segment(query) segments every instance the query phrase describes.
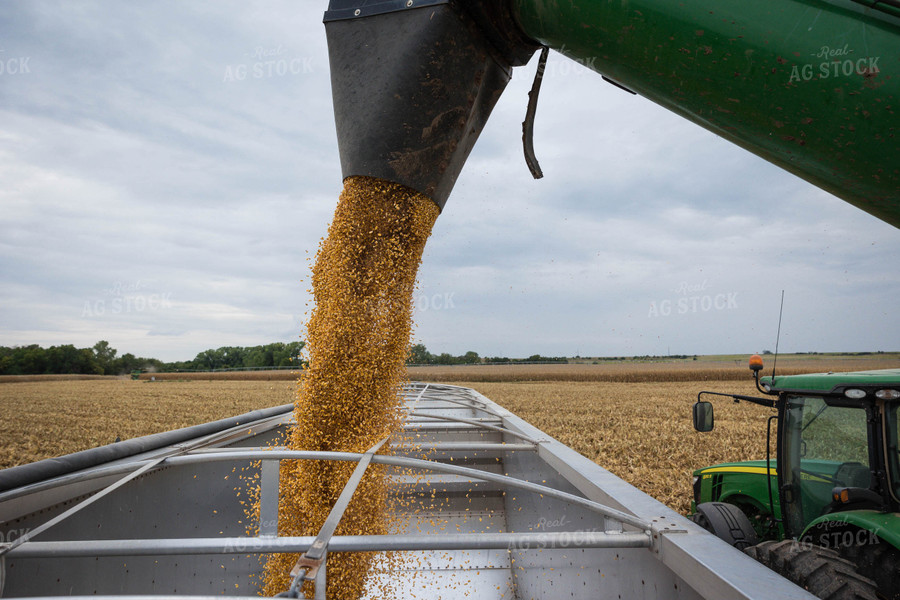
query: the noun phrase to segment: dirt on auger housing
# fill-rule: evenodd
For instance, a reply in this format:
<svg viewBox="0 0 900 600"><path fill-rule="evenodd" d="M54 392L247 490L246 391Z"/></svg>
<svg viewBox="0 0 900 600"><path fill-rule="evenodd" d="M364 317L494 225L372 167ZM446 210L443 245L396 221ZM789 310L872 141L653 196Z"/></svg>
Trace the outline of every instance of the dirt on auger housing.
<svg viewBox="0 0 900 600"><path fill-rule="evenodd" d="M365 177L347 178L327 237L320 245L312 277L314 304L307 327L309 368L303 371L295 408L296 424L287 443L293 449L364 453L394 431L400 419L398 388L404 378L412 321L412 298L423 249L440 210L430 199L402 185ZM286 461L282 462L279 535L315 537L355 467L355 462ZM389 524L385 507L388 495L384 468L370 466L335 534L371 535L388 533ZM328 555L327 597L334 599L357 599L364 590L367 572L374 556L365 552ZM263 593L270 596L288 589L297 555L279 554L268 556L264 572ZM303 591L311 597L311 583Z"/></svg>

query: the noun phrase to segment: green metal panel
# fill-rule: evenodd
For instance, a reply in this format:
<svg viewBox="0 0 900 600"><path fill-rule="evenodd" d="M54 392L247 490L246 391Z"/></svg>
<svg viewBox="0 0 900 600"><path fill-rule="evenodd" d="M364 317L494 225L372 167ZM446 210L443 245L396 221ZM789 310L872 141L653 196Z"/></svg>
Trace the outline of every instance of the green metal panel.
<svg viewBox="0 0 900 600"><path fill-rule="evenodd" d="M515 15L524 31L534 39L603 74L634 91L890 223L900 228L900 17L850 0L721 0L713 3L699 0L512 0Z"/></svg>
<svg viewBox="0 0 900 600"><path fill-rule="evenodd" d="M862 387L883 386L893 388L900 388L900 369L886 369L873 371L842 373L826 373L780 376L776 376L773 385L771 377L761 377L761 382L771 386L773 391L785 391L819 393L827 393L839 387L850 387L857 386Z"/></svg>
<svg viewBox="0 0 900 600"><path fill-rule="evenodd" d="M844 538L843 530L848 524L873 533L886 542L900 549L900 513L884 513L871 510L856 510L852 511L837 512L825 515L811 522L804 532L800 539L828 547L837 547L842 544L849 545ZM851 541L858 544L865 540L855 539Z"/></svg>
<svg viewBox="0 0 900 600"><path fill-rule="evenodd" d="M700 478L699 501L695 500L692 504L692 512L696 511L696 504L710 502L725 502L739 506L747 513L760 535L767 533L767 529L763 523L754 522L757 515L764 516L770 514L769 489L766 477L766 460L753 460L743 462L723 463L696 470L693 475ZM781 514L778 496L777 474L774 458L769 473L772 483L774 518L780 520ZM782 532L778 531L779 538Z"/></svg>
<svg viewBox="0 0 900 600"><path fill-rule="evenodd" d="M766 460L749 460L751 461L730 462L717 464L694 471L694 476L699 476L704 474L723 473L749 473L761 475L765 475L766 469ZM773 458L770 473L776 475L775 461Z"/></svg>
<svg viewBox="0 0 900 600"><path fill-rule="evenodd" d="M769 504L766 476L765 461L755 460L740 462L723 463L696 470L693 475L700 478L700 500L692 505L692 510L696 509L696 504L717 501L740 505L747 504L768 510ZM822 523L839 524L849 524L872 531L893 545L900 547L900 513L881 513L869 510L861 510L838 512L822 515L824 505L820 504L803 507L813 516L802 534L815 537L817 529L830 528ZM808 466L812 466L817 472L832 475L841 463L832 461L808 461ZM776 468L770 470L773 488L773 507L776 520L781 518ZM804 480L804 486L824 485L830 491L834 484L831 480L817 478L814 474L808 474Z"/></svg>

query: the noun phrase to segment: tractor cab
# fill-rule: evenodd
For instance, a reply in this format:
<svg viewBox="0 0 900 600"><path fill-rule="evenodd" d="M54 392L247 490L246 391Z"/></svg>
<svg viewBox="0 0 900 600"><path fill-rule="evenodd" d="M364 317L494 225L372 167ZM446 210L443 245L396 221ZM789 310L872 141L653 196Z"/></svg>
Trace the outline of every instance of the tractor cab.
<svg viewBox="0 0 900 600"><path fill-rule="evenodd" d="M710 431L714 426L713 407L703 396L723 396L764 406L776 410L768 423L777 422L776 457L766 456L766 460L714 465L694 471L693 519L737 547L748 548L762 540L795 540L834 551L858 565L862 574L879 582L880 589L892 590L884 597L900 598L896 573L900 571L900 383L900 369L849 373L835 373L758 377L763 363L756 356L750 361L757 387L768 398L701 391L693 410L694 426L698 431Z"/></svg>
<svg viewBox="0 0 900 600"><path fill-rule="evenodd" d="M900 496L900 473L898 469L898 402L894 399L883 400L874 395L879 391L841 384L842 389L819 394L806 391L785 391L781 393L779 412L780 425L778 459L779 488L785 535L796 538L815 521L832 513L863 510L885 512L896 510Z"/></svg>

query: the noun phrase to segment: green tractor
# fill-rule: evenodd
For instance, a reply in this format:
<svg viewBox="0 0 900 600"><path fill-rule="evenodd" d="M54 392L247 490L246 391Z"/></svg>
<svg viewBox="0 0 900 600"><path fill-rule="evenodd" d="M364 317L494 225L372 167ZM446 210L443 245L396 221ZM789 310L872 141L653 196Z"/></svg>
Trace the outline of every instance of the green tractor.
<svg viewBox="0 0 900 600"><path fill-rule="evenodd" d="M756 355L749 361L758 389L769 398L701 391L693 408L694 428L704 433L714 429L713 406L703 396L723 396L775 409L768 422L766 460L717 464L693 472L692 520L822 598L881 598L900 600L900 448L897 441L900 428L900 369L861 372L759 377L763 361ZM772 421L777 423L775 458L770 457Z"/></svg>

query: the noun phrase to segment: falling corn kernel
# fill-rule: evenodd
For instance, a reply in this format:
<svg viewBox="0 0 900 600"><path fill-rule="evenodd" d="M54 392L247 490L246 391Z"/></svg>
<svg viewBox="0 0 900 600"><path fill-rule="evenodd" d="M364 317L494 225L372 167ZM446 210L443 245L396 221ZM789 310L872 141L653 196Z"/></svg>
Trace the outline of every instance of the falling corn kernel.
<svg viewBox="0 0 900 600"><path fill-rule="evenodd" d="M347 178L327 238L321 241L312 277L315 304L306 328L309 367L302 372L295 408L296 424L287 442L293 450L364 452L395 431L400 417L398 388L404 378L412 321L412 301L416 275L424 247L439 210L429 198L401 185L364 177ZM316 536L355 467L353 462L282 461L279 515L279 536ZM376 535L388 532L388 517L384 509L388 497L385 468L370 465L337 529L335 535ZM375 556L371 553L329 553L326 597L333 599L358 599L364 590L367 572ZM273 554L265 564L263 594L271 596L287 590L297 555ZM311 598L312 585L303 590Z"/></svg>

